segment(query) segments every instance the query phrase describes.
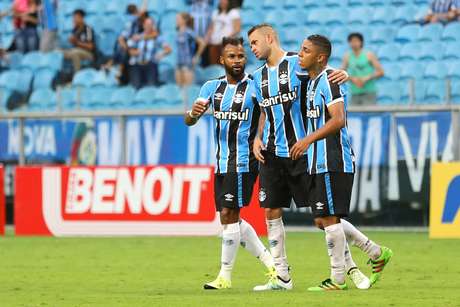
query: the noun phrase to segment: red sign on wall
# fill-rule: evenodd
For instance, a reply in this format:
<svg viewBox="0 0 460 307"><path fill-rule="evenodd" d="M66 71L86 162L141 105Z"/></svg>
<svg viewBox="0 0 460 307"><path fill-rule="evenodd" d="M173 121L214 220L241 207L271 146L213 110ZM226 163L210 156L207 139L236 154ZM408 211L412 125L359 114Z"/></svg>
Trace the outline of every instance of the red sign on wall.
<svg viewBox="0 0 460 307"><path fill-rule="evenodd" d="M150 167L20 167L16 168L15 221L16 234L21 235L88 236L95 235L215 235L221 230L220 222L214 206L213 187L213 169L209 167L169 166ZM251 206L242 210L242 215L262 234L266 233L263 213L254 197Z"/></svg>

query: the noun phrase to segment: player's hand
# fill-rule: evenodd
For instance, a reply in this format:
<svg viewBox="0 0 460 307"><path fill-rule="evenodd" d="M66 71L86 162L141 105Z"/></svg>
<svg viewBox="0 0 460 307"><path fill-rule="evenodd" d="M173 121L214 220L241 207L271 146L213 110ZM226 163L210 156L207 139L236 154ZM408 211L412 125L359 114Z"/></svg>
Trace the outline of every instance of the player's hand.
<svg viewBox="0 0 460 307"><path fill-rule="evenodd" d="M290 155L292 160L296 160L302 157L302 156L307 150L310 145L310 144L306 138L303 139L298 141L294 144L290 150Z"/></svg>
<svg viewBox="0 0 460 307"><path fill-rule="evenodd" d="M265 162L264 157L262 153L262 150L265 150L265 146L260 138L261 137L255 137L253 145L253 152L255 156L256 159L260 162L264 164Z"/></svg>
<svg viewBox="0 0 460 307"><path fill-rule="evenodd" d="M199 117L205 113L207 109L208 105L209 102L206 100L197 100L193 105L192 107L191 114L194 117Z"/></svg>
<svg viewBox="0 0 460 307"><path fill-rule="evenodd" d="M349 80L349 76L347 72L344 70L335 70L333 71L328 76L328 80L331 82L335 83L342 84L348 81Z"/></svg>

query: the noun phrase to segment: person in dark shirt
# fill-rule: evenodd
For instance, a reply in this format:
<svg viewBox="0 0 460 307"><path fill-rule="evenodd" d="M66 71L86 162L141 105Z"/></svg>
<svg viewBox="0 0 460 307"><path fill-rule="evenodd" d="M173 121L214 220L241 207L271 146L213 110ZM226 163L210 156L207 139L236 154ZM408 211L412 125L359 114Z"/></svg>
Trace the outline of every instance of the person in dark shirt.
<svg viewBox="0 0 460 307"><path fill-rule="evenodd" d="M74 28L70 37L69 36L69 41L74 47L64 50L64 58L68 60L72 61L74 72L80 70L81 66L81 60L87 60L94 61L96 48L95 43L94 36L94 32L92 28L86 24L84 19L85 15L85 11L78 9L73 12Z"/></svg>

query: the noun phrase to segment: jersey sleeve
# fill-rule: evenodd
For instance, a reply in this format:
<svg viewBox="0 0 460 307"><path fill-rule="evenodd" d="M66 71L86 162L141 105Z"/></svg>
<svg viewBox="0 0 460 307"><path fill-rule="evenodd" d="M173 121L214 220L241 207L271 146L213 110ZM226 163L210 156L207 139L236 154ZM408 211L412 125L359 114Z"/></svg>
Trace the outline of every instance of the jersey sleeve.
<svg viewBox="0 0 460 307"><path fill-rule="evenodd" d="M215 90L215 84L212 82L208 81L201 87L197 100L199 99L204 100L211 100L211 98Z"/></svg>
<svg viewBox="0 0 460 307"><path fill-rule="evenodd" d="M251 85L252 89L251 88L252 95L257 103L261 103L263 99L261 89L261 87L256 76L254 76L254 79L252 83L251 81Z"/></svg>
<svg viewBox="0 0 460 307"><path fill-rule="evenodd" d="M326 79L325 81L326 85L325 88L324 93L326 100L326 106L330 106L340 102L344 103L344 94L339 84L331 82L330 81Z"/></svg>

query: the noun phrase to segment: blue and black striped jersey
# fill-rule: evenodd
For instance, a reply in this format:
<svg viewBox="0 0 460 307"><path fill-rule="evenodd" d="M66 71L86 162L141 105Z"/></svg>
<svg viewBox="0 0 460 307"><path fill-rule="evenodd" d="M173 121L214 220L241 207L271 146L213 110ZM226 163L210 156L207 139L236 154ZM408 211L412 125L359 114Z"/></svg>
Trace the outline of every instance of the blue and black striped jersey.
<svg viewBox="0 0 460 307"><path fill-rule="evenodd" d="M289 150L296 142L306 136L306 129L304 124L305 118L302 118L300 102L300 81L296 75L296 71L300 70L298 63L298 58L297 53L287 52L277 67L270 67L266 64L261 67L254 72L254 81L256 97L261 108L266 114L266 120L263 135L263 141L268 151L280 157L290 157Z"/></svg>
<svg viewBox="0 0 460 307"><path fill-rule="evenodd" d="M334 104L343 102L346 113L348 100L346 88L346 85L339 85L328 80L328 75L333 69L327 68L314 79L310 79L302 86L301 95L302 104L306 105L307 128L307 133L310 134L325 125L329 118L328 108ZM351 145L347 127L345 126L336 133L316 142L311 144L307 152L309 164L309 174L315 174L330 172L336 172L355 173L355 157Z"/></svg>
<svg viewBox="0 0 460 307"><path fill-rule="evenodd" d="M245 78L236 84L229 84L225 77L208 81L202 86L198 99L202 99L209 100L212 107L214 121L216 152L216 173L235 173L257 171L258 165L252 151L253 142L256 134L260 110L254 95L254 89L252 77L246 74Z"/></svg>

